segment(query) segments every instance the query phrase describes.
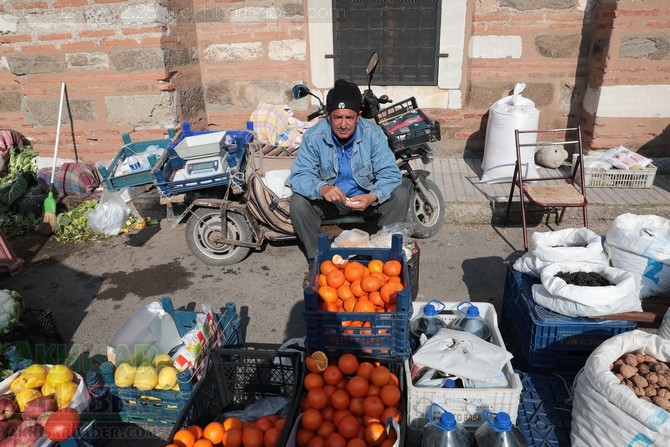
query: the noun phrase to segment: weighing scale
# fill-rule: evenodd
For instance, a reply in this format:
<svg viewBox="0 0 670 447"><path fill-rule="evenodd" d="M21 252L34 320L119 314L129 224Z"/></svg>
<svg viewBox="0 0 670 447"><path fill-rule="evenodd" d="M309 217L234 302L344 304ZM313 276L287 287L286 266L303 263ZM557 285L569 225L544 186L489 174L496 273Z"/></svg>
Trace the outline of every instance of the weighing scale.
<svg viewBox="0 0 670 447"><path fill-rule="evenodd" d="M228 167L227 160L227 155L222 156L217 155L207 156L185 160L184 173L185 178L189 179L210 176L226 173Z"/></svg>

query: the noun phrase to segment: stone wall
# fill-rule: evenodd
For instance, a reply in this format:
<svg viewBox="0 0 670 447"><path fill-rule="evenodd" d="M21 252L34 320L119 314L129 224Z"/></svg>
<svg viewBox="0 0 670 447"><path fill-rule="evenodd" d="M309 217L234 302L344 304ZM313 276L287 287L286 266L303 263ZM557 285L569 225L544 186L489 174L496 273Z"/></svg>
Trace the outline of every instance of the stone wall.
<svg viewBox="0 0 670 447"><path fill-rule="evenodd" d="M53 152L60 82L67 82L68 104L62 130L60 155L92 161L112 158L121 145L121 133L129 133L133 141L161 138L185 119L195 128L240 128L259 102L290 103L299 118L311 111L306 103L290 101L290 88L297 82L310 83L312 75L309 49L308 0L279 0L270 4L257 0L178 0L163 2L145 0L132 4L112 1L86 2L71 0L28 4L19 0L0 4L0 128L14 128L30 138L38 152L48 156ZM542 128L583 124L588 145L599 148L623 145L655 157L668 156L670 102L670 7L665 0L463 0L467 13L461 83L462 104L454 108L432 108L426 112L442 122L444 145L461 154L465 150L482 151L487 108L521 81L528 85L523 95L532 99L540 110Z"/></svg>

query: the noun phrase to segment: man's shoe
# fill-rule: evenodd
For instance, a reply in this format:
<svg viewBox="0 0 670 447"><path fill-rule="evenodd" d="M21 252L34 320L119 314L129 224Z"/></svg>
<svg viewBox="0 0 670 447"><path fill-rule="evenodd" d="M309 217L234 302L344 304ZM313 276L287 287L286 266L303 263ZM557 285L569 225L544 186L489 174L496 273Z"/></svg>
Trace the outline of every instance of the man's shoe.
<svg viewBox="0 0 670 447"><path fill-rule="evenodd" d="M308 260L308 264L307 271L305 274L302 285L303 289L308 287L310 282L314 263L314 260Z"/></svg>

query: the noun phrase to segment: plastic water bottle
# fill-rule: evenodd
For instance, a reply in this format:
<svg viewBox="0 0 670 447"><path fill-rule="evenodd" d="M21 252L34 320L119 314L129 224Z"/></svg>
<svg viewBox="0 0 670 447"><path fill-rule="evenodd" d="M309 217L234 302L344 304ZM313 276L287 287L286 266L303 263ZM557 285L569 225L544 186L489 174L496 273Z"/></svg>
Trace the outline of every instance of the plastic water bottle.
<svg viewBox="0 0 670 447"><path fill-rule="evenodd" d="M436 403L432 403L429 408L429 415L431 416L428 423L422 428L421 443L421 447L472 447L472 439L470 434L465 427L456 422L454 415L446 410ZM443 411L439 419L436 423L432 417L437 408Z"/></svg>
<svg viewBox="0 0 670 447"><path fill-rule="evenodd" d="M139 160L137 156L133 153L134 154L130 154L127 158L127 164L128 166L131 171L135 171L139 169L141 165Z"/></svg>
<svg viewBox="0 0 670 447"><path fill-rule="evenodd" d="M508 413L504 412L495 413L488 410L483 410L482 414L485 421L475 432L475 447L528 447L528 442L522 431L517 427L512 424L511 419Z"/></svg>
<svg viewBox="0 0 670 447"><path fill-rule="evenodd" d="M410 331L412 335L412 349L415 350L420 346L421 335L425 335L428 339L435 335L440 329L447 327L446 323L439 317L438 313L446 307L444 304L436 300L430 300L424 307L421 314L415 318L410 323ZM440 307L438 310L436 305Z"/></svg>
<svg viewBox="0 0 670 447"><path fill-rule="evenodd" d="M467 301L462 301L456 307L456 309L461 315L452 322L449 327L456 330L459 330L471 333L487 341L489 341L491 337L491 328L480 315L478 307ZM464 305L468 305L467 310L463 312L462 308Z"/></svg>

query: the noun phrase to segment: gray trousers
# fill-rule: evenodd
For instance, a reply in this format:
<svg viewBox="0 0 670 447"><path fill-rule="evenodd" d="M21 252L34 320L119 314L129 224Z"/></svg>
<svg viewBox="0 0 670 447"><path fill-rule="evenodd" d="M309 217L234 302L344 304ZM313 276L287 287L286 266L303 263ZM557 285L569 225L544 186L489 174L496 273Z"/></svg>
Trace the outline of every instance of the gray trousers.
<svg viewBox="0 0 670 447"><path fill-rule="evenodd" d="M354 212L343 204L328 202L322 199L310 200L299 194L293 193L290 200L290 208L291 218L294 230L301 242L308 260L314 259L318 244L318 234L323 221L346 216L362 216L367 220L375 215L379 215L378 224L379 229L397 222L405 222L409 204L409 190L408 185L404 182L395 189L389 199L381 204L369 207L363 212Z"/></svg>

